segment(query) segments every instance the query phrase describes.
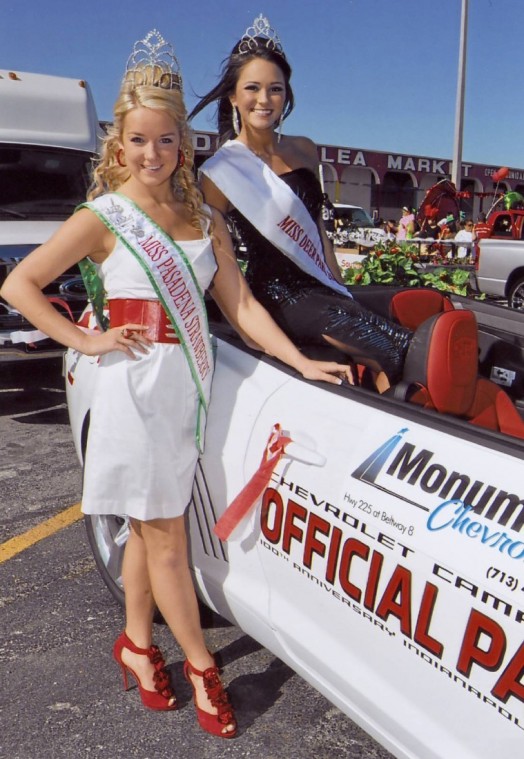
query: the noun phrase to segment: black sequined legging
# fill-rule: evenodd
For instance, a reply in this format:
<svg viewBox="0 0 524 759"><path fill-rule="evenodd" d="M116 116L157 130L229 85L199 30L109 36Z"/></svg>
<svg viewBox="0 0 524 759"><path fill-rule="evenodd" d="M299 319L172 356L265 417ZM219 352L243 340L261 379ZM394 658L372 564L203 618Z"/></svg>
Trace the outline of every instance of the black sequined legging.
<svg viewBox="0 0 524 759"><path fill-rule="evenodd" d="M357 362L385 372L391 383L400 379L406 353L413 334L411 331L365 308L353 299L325 288L303 287L291 291L277 281L271 283L264 293L254 294L260 300L283 330L298 346L315 345L326 345L325 335L347 346L349 355Z"/></svg>

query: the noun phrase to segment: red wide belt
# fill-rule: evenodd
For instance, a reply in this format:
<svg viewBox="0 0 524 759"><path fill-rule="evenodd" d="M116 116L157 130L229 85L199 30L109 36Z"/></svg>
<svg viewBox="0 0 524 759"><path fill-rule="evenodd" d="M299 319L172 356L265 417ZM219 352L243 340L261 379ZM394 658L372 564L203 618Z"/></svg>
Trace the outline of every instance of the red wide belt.
<svg viewBox="0 0 524 759"><path fill-rule="evenodd" d="M112 299L108 301L111 328L130 323L138 324L149 327L144 335L154 342L175 344L180 342L168 317L160 301L156 300L122 299Z"/></svg>

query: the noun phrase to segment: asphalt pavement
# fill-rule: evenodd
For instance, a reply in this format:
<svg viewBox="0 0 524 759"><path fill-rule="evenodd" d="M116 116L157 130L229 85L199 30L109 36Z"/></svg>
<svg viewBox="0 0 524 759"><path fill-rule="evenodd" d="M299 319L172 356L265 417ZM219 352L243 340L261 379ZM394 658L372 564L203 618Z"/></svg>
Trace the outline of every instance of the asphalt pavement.
<svg viewBox="0 0 524 759"><path fill-rule="evenodd" d="M0 759L211 759L217 757L260 759L330 759L334 756L355 759L389 759L391 755L277 658L237 628L214 616L205 632L210 649L219 652L224 669L224 678L236 708L239 725L239 736L231 742L207 735L197 725L189 686L182 677L182 654L165 625L155 625L155 636L169 664L181 708L177 712L159 713L143 708L137 690L123 691L121 675L111 656L112 644L123 626L123 613L102 582L91 554L81 520L17 552L0 565ZM81 500L81 474L71 439L59 361L12 366L0 365L0 548Z"/></svg>

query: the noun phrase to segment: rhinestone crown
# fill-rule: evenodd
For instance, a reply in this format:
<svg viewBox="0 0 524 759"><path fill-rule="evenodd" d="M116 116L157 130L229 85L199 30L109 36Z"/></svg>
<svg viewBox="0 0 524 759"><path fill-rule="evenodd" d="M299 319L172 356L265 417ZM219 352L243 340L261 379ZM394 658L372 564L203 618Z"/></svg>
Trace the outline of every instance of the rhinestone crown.
<svg viewBox="0 0 524 759"><path fill-rule="evenodd" d="M135 86L139 86L148 84L166 89L176 89L182 92L182 80L179 63L175 55L173 46L165 40L158 30L154 29L148 33L144 39L135 42L132 52L128 59L124 78L124 82L132 82Z"/></svg>
<svg viewBox="0 0 524 759"><path fill-rule="evenodd" d="M283 55L283 48L277 33L271 26L268 19L261 14L253 20L253 24L246 29L238 46L238 54L242 55L251 52L260 46L260 40L265 41L265 47Z"/></svg>

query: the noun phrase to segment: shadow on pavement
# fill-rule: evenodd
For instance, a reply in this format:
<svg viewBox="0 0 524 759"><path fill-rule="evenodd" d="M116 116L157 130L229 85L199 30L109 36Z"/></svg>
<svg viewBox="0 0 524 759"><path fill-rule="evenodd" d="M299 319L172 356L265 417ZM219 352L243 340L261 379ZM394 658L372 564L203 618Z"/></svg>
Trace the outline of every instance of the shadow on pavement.
<svg viewBox="0 0 524 759"><path fill-rule="evenodd" d="M0 416L12 416L16 421L24 423L49 424L69 424L68 415L65 406L66 397L64 379L62 375L62 359L43 359L42 360L22 361L0 364Z"/></svg>

